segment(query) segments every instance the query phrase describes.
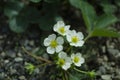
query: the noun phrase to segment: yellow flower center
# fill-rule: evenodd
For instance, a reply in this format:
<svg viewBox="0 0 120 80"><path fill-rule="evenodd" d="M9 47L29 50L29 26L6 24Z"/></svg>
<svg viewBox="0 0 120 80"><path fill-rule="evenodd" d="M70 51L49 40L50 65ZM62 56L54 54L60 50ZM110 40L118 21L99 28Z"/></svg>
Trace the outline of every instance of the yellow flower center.
<svg viewBox="0 0 120 80"><path fill-rule="evenodd" d="M60 27L59 30L62 34L66 32L65 31L64 27Z"/></svg>
<svg viewBox="0 0 120 80"><path fill-rule="evenodd" d="M75 43L77 43L79 39L78 38L77 36L73 36L72 38L72 42Z"/></svg>
<svg viewBox="0 0 120 80"><path fill-rule="evenodd" d="M57 44L56 40L52 40L50 44L51 47L55 48L57 45Z"/></svg>
<svg viewBox="0 0 120 80"><path fill-rule="evenodd" d="M65 60L63 59L59 59L59 60L58 64L61 66L65 64Z"/></svg>
<svg viewBox="0 0 120 80"><path fill-rule="evenodd" d="M75 56L74 58L74 62L77 63L80 61L79 57Z"/></svg>

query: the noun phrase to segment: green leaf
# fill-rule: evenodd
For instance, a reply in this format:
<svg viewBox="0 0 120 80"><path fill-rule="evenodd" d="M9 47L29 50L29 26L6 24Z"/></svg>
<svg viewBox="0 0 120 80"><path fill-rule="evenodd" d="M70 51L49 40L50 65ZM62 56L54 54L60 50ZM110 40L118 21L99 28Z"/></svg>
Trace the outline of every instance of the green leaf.
<svg viewBox="0 0 120 80"><path fill-rule="evenodd" d="M19 16L18 17L14 17L9 20L9 25L11 30L17 33L19 33L23 32L27 29L28 25L29 24L25 21L27 20L25 20Z"/></svg>
<svg viewBox="0 0 120 80"><path fill-rule="evenodd" d="M41 1L42 0L29 0L32 2L37 3Z"/></svg>
<svg viewBox="0 0 120 80"><path fill-rule="evenodd" d="M40 18L40 14L39 10L38 10L34 7L26 7L26 9L25 7L19 15L21 15L22 18L25 19L30 23L38 23Z"/></svg>
<svg viewBox="0 0 120 80"><path fill-rule="evenodd" d="M55 16L57 15L51 16L52 15L47 15L42 17L41 17L39 21L40 21L39 28L40 26L40 29L48 31L48 30L52 30L54 25L58 19L59 18L60 20L63 19L58 17L61 17L59 16Z"/></svg>
<svg viewBox="0 0 120 80"><path fill-rule="evenodd" d="M43 0L46 2L51 3L58 2L60 0Z"/></svg>
<svg viewBox="0 0 120 80"><path fill-rule="evenodd" d="M107 29L101 28L95 28L97 29L93 29L95 30L93 31L91 36L93 37L96 36L109 37L120 37L120 33Z"/></svg>
<svg viewBox="0 0 120 80"><path fill-rule="evenodd" d="M39 20L39 25L40 29L48 31L46 30L52 30L53 27L57 20L63 19L59 16L58 15L57 11L58 9L58 4L56 3L57 4L52 3L48 3L43 5L43 10L40 12L44 12L43 16L41 13L41 16Z"/></svg>
<svg viewBox="0 0 120 80"><path fill-rule="evenodd" d="M22 9L24 7L24 3L17 1L13 1L15 2L8 2L5 7L4 10L4 14L10 18L19 14L19 13Z"/></svg>
<svg viewBox="0 0 120 80"><path fill-rule="evenodd" d="M115 16L111 15L104 15L100 16L96 23L95 28L103 28L107 27L112 24L116 22L117 22L117 18Z"/></svg>
<svg viewBox="0 0 120 80"><path fill-rule="evenodd" d="M71 4L72 5L77 8L81 10L82 11L82 15L86 26L89 32L93 29L94 23L97 17L96 13L93 7L94 6L92 6L88 3L81 0L69 0Z"/></svg>
<svg viewBox="0 0 120 80"><path fill-rule="evenodd" d="M35 69L35 66L34 65L30 63L26 63L25 65L25 69L27 69L30 75L31 74L34 72Z"/></svg>
<svg viewBox="0 0 120 80"><path fill-rule="evenodd" d="M120 0L115 0L115 2L120 8Z"/></svg>
<svg viewBox="0 0 120 80"><path fill-rule="evenodd" d="M80 78L75 76L76 75L69 74L69 80L82 80Z"/></svg>
<svg viewBox="0 0 120 80"><path fill-rule="evenodd" d="M102 6L104 11L106 14L110 14L114 13L117 9L118 8L114 5L110 4L106 3L108 4L101 4L101 6Z"/></svg>

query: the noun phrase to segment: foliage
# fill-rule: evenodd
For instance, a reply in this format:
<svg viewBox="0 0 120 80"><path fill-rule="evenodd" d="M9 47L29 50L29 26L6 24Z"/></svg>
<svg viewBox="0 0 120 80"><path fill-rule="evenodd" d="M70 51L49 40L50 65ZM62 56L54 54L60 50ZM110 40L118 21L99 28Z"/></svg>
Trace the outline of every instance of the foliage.
<svg viewBox="0 0 120 80"><path fill-rule="evenodd" d="M25 65L25 69L27 69L30 75L31 74L34 72L35 66L34 65L30 63L26 63Z"/></svg>
<svg viewBox="0 0 120 80"><path fill-rule="evenodd" d="M106 9L106 12L111 14L101 14L101 16L97 16L97 15L93 6L89 4L89 3L82 0L70 0L71 5L72 5L81 10L84 21L88 31L91 37L94 36L98 36L113 37L120 37L120 33L111 31L108 29L107 28L109 25L114 23L118 21L118 20L114 15L110 13L108 9Z"/></svg>
<svg viewBox="0 0 120 80"><path fill-rule="evenodd" d="M6 3L4 7L4 13L9 19L9 25L11 30L18 33L25 32L23 31L27 30L28 27L30 27L30 24L38 24L40 28L40 29L45 30L51 30L52 26L56 21L57 20L63 19L58 15L57 11L59 0L55 0L53 1L49 0L45 0L42 4L43 5L39 5L43 8L39 9L38 10L38 5L42 3L39 3L42 1L40 0L32 0L28 1L26 0L25 2L20 0L12 0L4 2ZM35 4L35 6L30 6L31 4Z"/></svg>
<svg viewBox="0 0 120 80"><path fill-rule="evenodd" d="M24 0L26 1L18 0L10 0L6 1L2 1L2 3L5 3L4 8L4 14L9 18L8 22L11 30L18 33L24 32L27 28L31 26L30 24L38 24L41 30L50 30L48 31L52 30L53 24L57 21L62 19L61 15L57 12L60 12L57 10L61 9L60 6L62 3L62 1L58 0ZM95 7L92 6L89 2L90 1L84 0L69 0L70 4L79 9L80 9L83 17L83 19L87 28L88 33L92 36L101 36L118 37L120 37L113 34L112 35L113 31L110 31L106 28L109 26L114 23L118 21L118 20L114 15L115 12L119 6L120 1L118 0L114 0L115 4L111 4L113 3L108 0L100 1L99 0L99 5L97 1L92 1L92 3L97 3L97 6L101 6L103 8L103 12L105 13L100 14L100 16L99 17L95 10ZM102 34L103 35L100 35L102 31L99 30L102 28L103 28L107 31L104 33L104 30ZM95 29L96 30L101 32L97 32L97 35L94 33L96 33ZM114 31L115 34L119 35L120 34ZM111 32L111 34L109 34L110 32ZM105 35L108 34L110 35Z"/></svg>

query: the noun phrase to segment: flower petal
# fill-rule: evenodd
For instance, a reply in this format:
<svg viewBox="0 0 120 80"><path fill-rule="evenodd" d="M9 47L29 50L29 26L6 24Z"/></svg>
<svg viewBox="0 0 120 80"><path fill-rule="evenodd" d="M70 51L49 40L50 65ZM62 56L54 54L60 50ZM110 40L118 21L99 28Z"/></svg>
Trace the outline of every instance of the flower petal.
<svg viewBox="0 0 120 80"><path fill-rule="evenodd" d="M75 30L72 30L71 34L73 35L73 36L77 34Z"/></svg>
<svg viewBox="0 0 120 80"><path fill-rule="evenodd" d="M57 31L58 27L56 23L53 28L54 31Z"/></svg>
<svg viewBox="0 0 120 80"><path fill-rule="evenodd" d="M48 36L49 40L55 40L56 36L55 34L52 34Z"/></svg>
<svg viewBox="0 0 120 80"><path fill-rule="evenodd" d="M84 42L83 40L79 41L77 44L77 46L81 46L79 47L83 46Z"/></svg>
<svg viewBox="0 0 120 80"><path fill-rule="evenodd" d="M74 59L75 54L72 54L71 57L71 59Z"/></svg>
<svg viewBox="0 0 120 80"><path fill-rule="evenodd" d="M81 57L81 53L76 53L75 55L79 57Z"/></svg>
<svg viewBox="0 0 120 80"><path fill-rule="evenodd" d="M75 65L80 67L81 65L81 63L79 61L78 63L74 63Z"/></svg>
<svg viewBox="0 0 120 80"><path fill-rule="evenodd" d="M63 46L62 45L58 45L56 48L56 51L57 53L63 50Z"/></svg>
<svg viewBox="0 0 120 80"><path fill-rule="evenodd" d="M44 43L42 43L46 46L49 46L50 45L50 41L49 38L45 38Z"/></svg>
<svg viewBox="0 0 120 80"><path fill-rule="evenodd" d="M69 67L70 69L70 63L64 63L66 64L61 67L65 70L67 70Z"/></svg>
<svg viewBox="0 0 120 80"><path fill-rule="evenodd" d="M58 57L63 59L68 55L66 53L62 51L62 53L61 51L58 55Z"/></svg>
<svg viewBox="0 0 120 80"><path fill-rule="evenodd" d="M57 41L58 44L63 44L64 42L63 38L62 37L58 37L56 41Z"/></svg>
<svg viewBox="0 0 120 80"><path fill-rule="evenodd" d="M63 21L58 21L57 24L58 27L64 26L65 25Z"/></svg>
<svg viewBox="0 0 120 80"><path fill-rule="evenodd" d="M55 52L55 48L49 47L47 47L47 52L50 54L54 54Z"/></svg>
<svg viewBox="0 0 120 80"><path fill-rule="evenodd" d="M78 36L81 41L84 37L82 33L83 32L78 32L77 35Z"/></svg>
<svg viewBox="0 0 120 80"><path fill-rule="evenodd" d="M71 46L73 46L77 47L78 45L75 44L77 43L70 43Z"/></svg>
<svg viewBox="0 0 120 80"><path fill-rule="evenodd" d="M69 30L70 26L71 25L66 25L65 28L65 30Z"/></svg>
<svg viewBox="0 0 120 80"><path fill-rule="evenodd" d="M71 37L68 33L67 37L67 41L70 42L71 42Z"/></svg>
<svg viewBox="0 0 120 80"><path fill-rule="evenodd" d="M66 57L65 60L67 62L70 64L72 64L72 61L70 57Z"/></svg>
<svg viewBox="0 0 120 80"><path fill-rule="evenodd" d="M85 59L81 57L80 60L80 62L81 64L85 62Z"/></svg>

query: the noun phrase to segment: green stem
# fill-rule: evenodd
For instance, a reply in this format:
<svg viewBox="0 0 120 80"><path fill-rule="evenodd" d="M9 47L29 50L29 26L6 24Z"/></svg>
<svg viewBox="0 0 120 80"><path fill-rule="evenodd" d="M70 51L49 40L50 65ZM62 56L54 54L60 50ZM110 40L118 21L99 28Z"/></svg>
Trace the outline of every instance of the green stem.
<svg viewBox="0 0 120 80"><path fill-rule="evenodd" d="M31 56L36 59L42 61L43 61L49 64L52 64L52 61L46 59L39 56L37 56L29 52L23 47L22 46L23 51L30 56Z"/></svg>
<svg viewBox="0 0 120 80"><path fill-rule="evenodd" d="M79 72L84 74L88 74L88 72L80 70L76 68L73 69Z"/></svg>
<svg viewBox="0 0 120 80"><path fill-rule="evenodd" d="M63 73L62 78L64 80L65 80L65 77Z"/></svg>
<svg viewBox="0 0 120 80"><path fill-rule="evenodd" d="M87 40L92 36L90 32L88 35L84 40L85 42Z"/></svg>
<svg viewBox="0 0 120 80"><path fill-rule="evenodd" d="M69 48L67 48L66 52L68 53L71 49L71 45Z"/></svg>
<svg viewBox="0 0 120 80"><path fill-rule="evenodd" d="M43 63L43 64L38 65L35 67L39 68L39 67L47 65L47 63Z"/></svg>
<svg viewBox="0 0 120 80"><path fill-rule="evenodd" d="M65 79L68 80L68 76L66 70L65 73Z"/></svg>

